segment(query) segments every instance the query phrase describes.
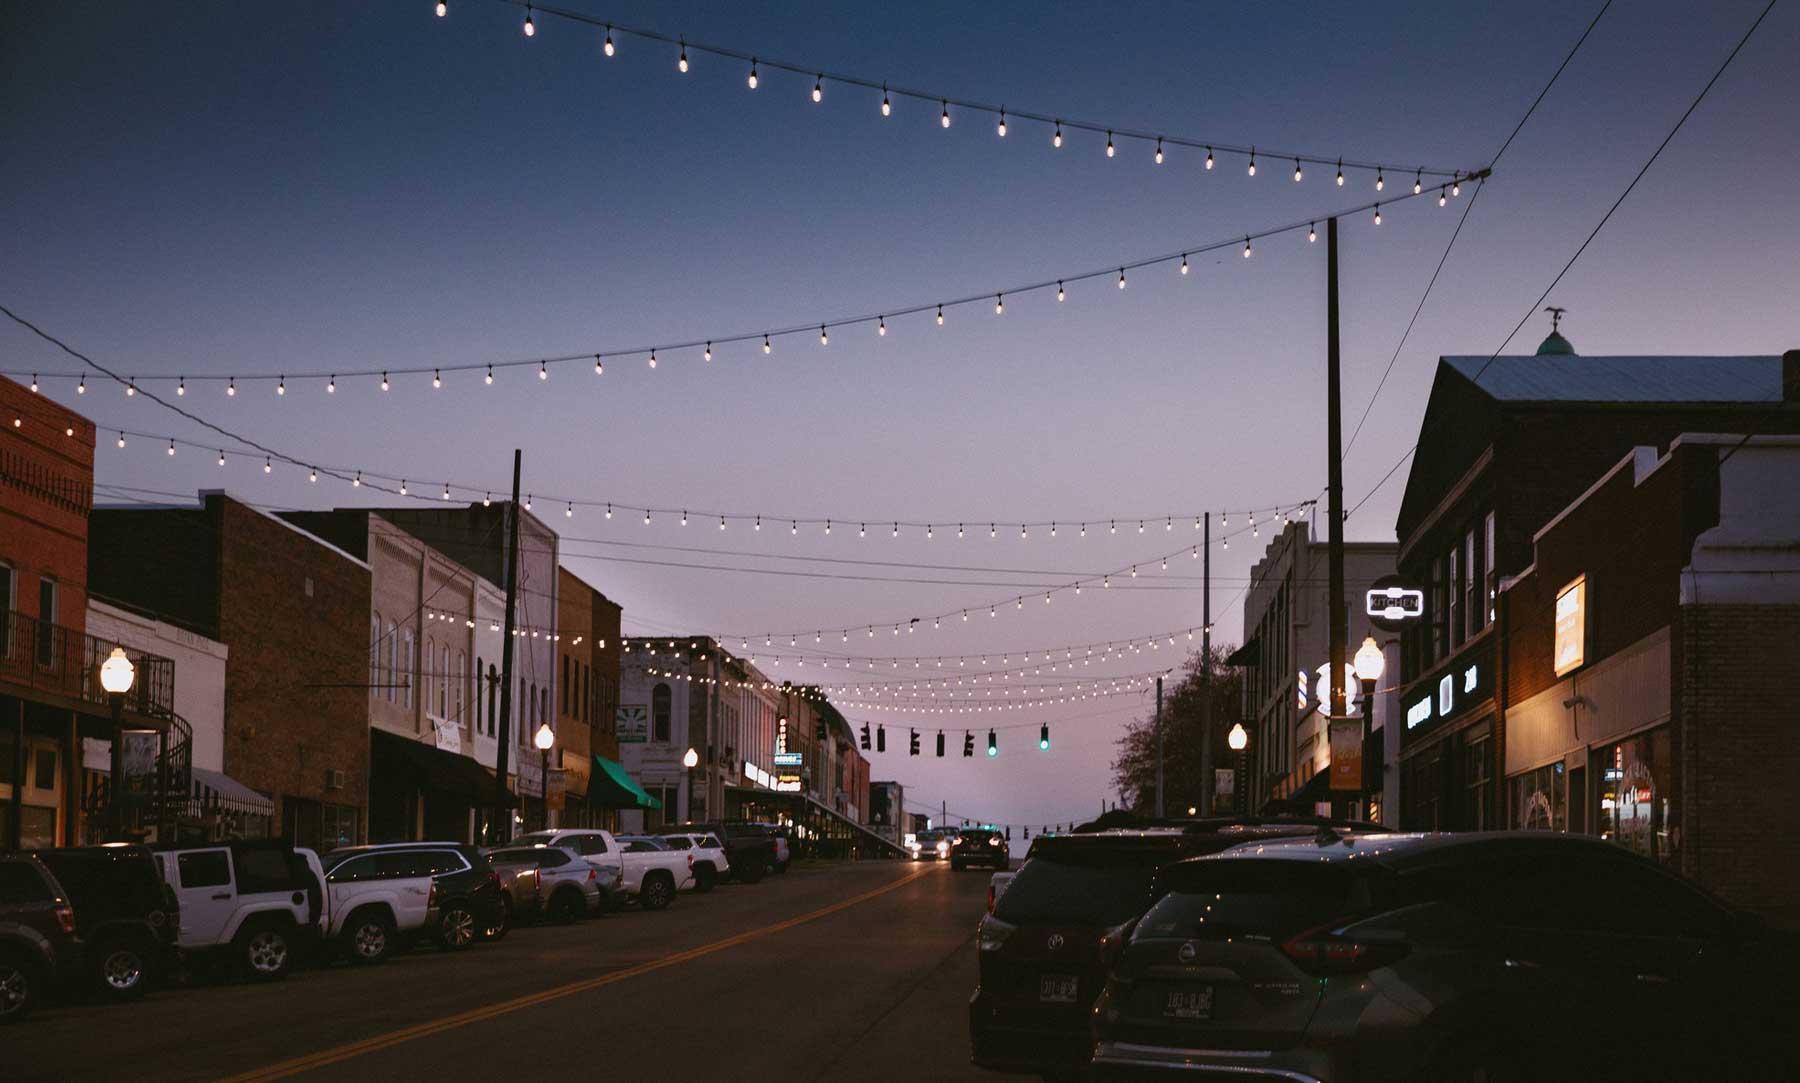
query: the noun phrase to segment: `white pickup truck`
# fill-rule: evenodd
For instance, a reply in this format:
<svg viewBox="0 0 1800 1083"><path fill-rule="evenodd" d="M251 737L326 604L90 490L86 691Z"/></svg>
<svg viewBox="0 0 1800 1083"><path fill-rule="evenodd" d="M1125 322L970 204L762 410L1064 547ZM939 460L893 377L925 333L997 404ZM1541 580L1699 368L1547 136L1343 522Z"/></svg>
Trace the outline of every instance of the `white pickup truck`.
<svg viewBox="0 0 1800 1083"><path fill-rule="evenodd" d="M508 844L513 847L540 845L571 847L594 867L617 874L619 887L612 889L613 896L636 900L645 910L662 910L673 901L677 892L693 886L692 850L685 853L670 850L661 840L645 836L625 836L616 838L608 831L597 829L566 829L535 832L520 836Z"/></svg>

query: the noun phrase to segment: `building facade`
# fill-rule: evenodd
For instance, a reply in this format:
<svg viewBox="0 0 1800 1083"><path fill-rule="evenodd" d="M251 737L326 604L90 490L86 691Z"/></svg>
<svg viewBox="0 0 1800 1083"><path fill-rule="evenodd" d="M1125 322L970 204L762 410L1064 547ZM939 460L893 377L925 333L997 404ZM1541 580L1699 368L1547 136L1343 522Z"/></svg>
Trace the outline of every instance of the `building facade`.
<svg viewBox="0 0 1800 1083"><path fill-rule="evenodd" d="M1663 450L1636 448L1534 535L1532 563L1502 585L1500 615L1504 683L1501 736L1506 827L1592 833L1682 872L1737 904L1790 925L1800 921L1800 820L1775 780L1800 767L1800 735L1787 686L1800 641L1800 437L1683 434Z"/></svg>
<svg viewBox="0 0 1800 1083"><path fill-rule="evenodd" d="M1484 829L1504 823L1502 738L1497 725L1500 656L1496 631L1499 584L1533 562L1533 536L1637 445L1665 449L1683 431L1738 431L1785 432L1800 429L1800 409L1784 399L1782 357L1580 357L1554 332L1535 356L1440 358L1396 526L1400 576L1425 594L1424 615L1401 634L1400 826L1410 829Z"/></svg>
<svg viewBox="0 0 1800 1083"><path fill-rule="evenodd" d="M1252 570L1243 610L1245 645L1228 660L1244 668L1244 716L1250 744L1244 753L1249 775L1242 808L1279 808L1311 814L1323 806L1343 815L1390 817L1394 801L1373 798L1365 805L1359 794L1330 789L1332 754L1328 730L1330 611L1328 543L1313 537L1308 522L1296 519L1278 531ZM1343 545L1347 614L1346 665L1367 636L1374 635L1386 655L1398 660L1398 643L1373 626L1362 603L1366 588L1395 571L1396 544L1384 542L1348 542ZM1369 723L1371 738L1361 751L1365 781L1374 793L1389 798L1398 781L1381 750L1394 696L1385 679L1377 690ZM1358 680L1345 674L1348 715L1361 720L1365 711ZM1231 769L1230 754L1215 761L1220 769Z"/></svg>
<svg viewBox="0 0 1800 1083"><path fill-rule="evenodd" d="M221 492L209 491L193 506L99 508L91 516L88 579L93 592L226 645L223 765L225 774L269 798L273 831L301 845L323 850L366 840L369 787L367 627L372 606L370 565L329 542Z"/></svg>

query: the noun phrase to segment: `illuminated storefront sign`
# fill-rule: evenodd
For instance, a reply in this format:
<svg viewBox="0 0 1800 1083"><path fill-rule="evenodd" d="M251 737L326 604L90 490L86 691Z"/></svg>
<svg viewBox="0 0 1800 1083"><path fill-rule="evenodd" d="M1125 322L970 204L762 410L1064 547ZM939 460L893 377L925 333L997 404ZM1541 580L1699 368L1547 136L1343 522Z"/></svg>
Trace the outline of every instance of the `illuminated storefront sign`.
<svg viewBox="0 0 1800 1083"><path fill-rule="evenodd" d="M788 767L800 767L803 763L803 754L799 752L777 751L774 755L774 764L777 768Z"/></svg>
<svg viewBox="0 0 1800 1083"><path fill-rule="evenodd" d="M1452 712L1454 705L1454 687L1452 674L1445 674L1438 683L1437 690L1438 714L1442 717L1448 717Z"/></svg>
<svg viewBox="0 0 1800 1083"><path fill-rule="evenodd" d="M1345 717L1357 716L1358 712L1360 682L1356 675L1354 665L1346 661L1344 668L1345 672L1343 685L1348 702ZM1314 699L1320 712L1326 711L1330 698L1331 691L1329 687L1329 662L1317 667L1314 686Z"/></svg>
<svg viewBox="0 0 1800 1083"><path fill-rule="evenodd" d="M1304 670L1299 670L1297 684L1297 708L1301 716L1308 712L1309 705L1309 674Z"/></svg>
<svg viewBox="0 0 1800 1083"><path fill-rule="evenodd" d="M1586 630L1585 582L1584 575L1563 588L1556 598L1554 613L1554 671L1557 676L1564 675L1584 665Z"/></svg>
<svg viewBox="0 0 1800 1083"><path fill-rule="evenodd" d="M1491 697L1491 651L1482 648L1446 669L1428 674L1411 688L1409 698L1403 701L1407 734L1423 729L1435 729L1436 725L1480 706Z"/></svg>
<svg viewBox="0 0 1800 1083"><path fill-rule="evenodd" d="M1432 710L1432 699L1428 696L1419 700L1408 708L1406 716L1406 722L1408 729L1414 728L1431 718Z"/></svg>
<svg viewBox="0 0 1800 1083"><path fill-rule="evenodd" d="M1367 590L1365 601L1365 615L1389 621L1399 621L1419 618L1423 615L1424 603L1424 594L1423 590L1400 587L1387 587Z"/></svg>

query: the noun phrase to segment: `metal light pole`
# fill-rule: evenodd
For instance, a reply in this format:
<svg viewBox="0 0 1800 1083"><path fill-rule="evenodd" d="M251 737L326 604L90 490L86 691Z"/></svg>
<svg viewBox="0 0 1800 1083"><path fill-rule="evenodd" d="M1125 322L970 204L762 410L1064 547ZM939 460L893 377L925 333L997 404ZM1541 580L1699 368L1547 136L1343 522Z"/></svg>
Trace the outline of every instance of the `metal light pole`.
<svg viewBox="0 0 1800 1083"><path fill-rule="evenodd" d="M1156 679L1155 739L1155 801L1156 817L1160 819L1165 816L1164 792L1163 732L1162 728L1163 678L1159 675Z"/></svg>
<svg viewBox="0 0 1800 1083"><path fill-rule="evenodd" d="M135 668L121 646L116 646L101 666L99 674L102 687L108 696L113 727L109 788L109 832L111 841L122 841L124 834L124 781L123 708L125 695L130 692L135 680Z"/></svg>
<svg viewBox="0 0 1800 1083"><path fill-rule="evenodd" d="M547 722L540 725L534 736L534 745L540 750L541 758L540 793L541 818L540 830L548 830L550 826L548 822L548 763L550 750L555 743L555 733Z"/></svg>
<svg viewBox="0 0 1800 1083"><path fill-rule="evenodd" d="M1368 739L1372 728L1372 717L1376 687L1385 670L1385 654L1372 635L1368 635L1356 654L1354 660L1354 668L1361 685L1362 703L1361 712L1363 747L1360 785L1363 803L1363 811L1366 816L1371 793L1379 787L1371 782L1378 784L1380 780L1380 766L1372 773L1367 754Z"/></svg>
<svg viewBox="0 0 1800 1083"><path fill-rule="evenodd" d="M1247 771L1246 765L1248 738L1247 731L1241 722L1234 724L1228 734L1227 743L1236 756L1233 803L1234 809L1240 812L1244 811Z"/></svg>
<svg viewBox="0 0 1800 1083"><path fill-rule="evenodd" d="M695 820L694 799L694 773L699 760L698 751L693 747L689 747L684 754L682 761L687 777L687 807L685 819L689 821Z"/></svg>

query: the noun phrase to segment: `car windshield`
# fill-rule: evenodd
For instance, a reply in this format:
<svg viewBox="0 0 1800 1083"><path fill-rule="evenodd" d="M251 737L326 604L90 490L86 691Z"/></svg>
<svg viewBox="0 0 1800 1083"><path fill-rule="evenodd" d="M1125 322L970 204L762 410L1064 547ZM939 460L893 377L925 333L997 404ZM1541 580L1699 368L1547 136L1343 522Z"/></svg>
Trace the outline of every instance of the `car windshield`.
<svg viewBox="0 0 1800 1083"><path fill-rule="evenodd" d="M1339 863L1247 859L1191 862L1170 868L1163 879L1168 893L1147 912L1134 931L1134 939L1166 937L1219 937L1251 935L1282 939L1368 909L1370 902L1370 877Z"/></svg>
<svg viewBox="0 0 1800 1083"><path fill-rule="evenodd" d="M959 836L966 842L985 843L988 839L996 837L999 833L991 830L964 830L959 832Z"/></svg>
<svg viewBox="0 0 1800 1083"><path fill-rule="evenodd" d="M1102 926L1117 925L1142 912L1148 906L1151 883L1159 866L1175 855L1168 847L1110 846L1070 847L1032 857L1020 868L997 903L995 917L1008 923L1063 922Z"/></svg>

